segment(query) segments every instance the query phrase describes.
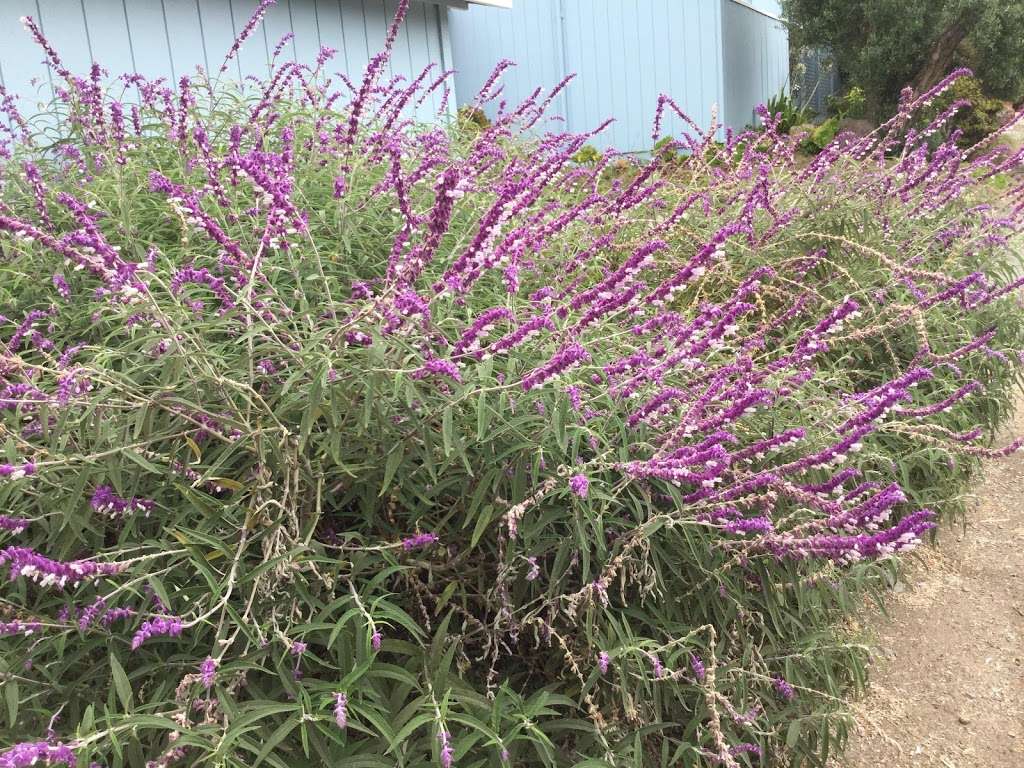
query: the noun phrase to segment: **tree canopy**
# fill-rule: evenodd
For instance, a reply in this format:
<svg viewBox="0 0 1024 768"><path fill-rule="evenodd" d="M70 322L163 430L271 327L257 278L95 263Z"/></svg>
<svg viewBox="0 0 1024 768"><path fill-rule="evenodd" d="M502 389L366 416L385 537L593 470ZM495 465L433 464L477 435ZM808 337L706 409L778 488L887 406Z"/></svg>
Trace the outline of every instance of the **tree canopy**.
<svg viewBox="0 0 1024 768"><path fill-rule="evenodd" d="M841 72L848 80L866 89L870 109L877 114L893 106L901 88L910 83L919 89L933 85L955 66L964 65L972 68L990 96L1017 102L1024 96L1024 0L868 0L852 3L845 0L783 0L784 13L790 22L792 38L797 45L827 45L832 48Z"/></svg>

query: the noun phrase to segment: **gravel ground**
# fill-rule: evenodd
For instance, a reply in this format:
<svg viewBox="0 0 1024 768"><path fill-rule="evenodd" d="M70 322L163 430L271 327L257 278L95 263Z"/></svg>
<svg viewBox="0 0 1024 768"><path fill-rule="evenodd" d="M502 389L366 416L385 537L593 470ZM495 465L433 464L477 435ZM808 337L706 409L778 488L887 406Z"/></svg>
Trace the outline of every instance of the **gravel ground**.
<svg viewBox="0 0 1024 768"><path fill-rule="evenodd" d="M910 567L906 583L897 586L889 617L873 616L878 651L867 696L853 705L859 726L840 768L1024 768L1024 450L1007 458L988 461L965 529L943 529L938 546L922 550L922 563ZM1024 403L1004 436L1024 434Z"/></svg>

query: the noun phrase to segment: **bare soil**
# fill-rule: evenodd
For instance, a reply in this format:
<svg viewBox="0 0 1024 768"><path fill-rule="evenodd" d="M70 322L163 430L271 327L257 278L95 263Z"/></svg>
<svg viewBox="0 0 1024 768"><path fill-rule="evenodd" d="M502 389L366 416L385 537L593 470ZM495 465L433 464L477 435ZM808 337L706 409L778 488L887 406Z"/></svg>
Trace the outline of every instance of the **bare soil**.
<svg viewBox="0 0 1024 768"><path fill-rule="evenodd" d="M905 584L897 584L888 617L878 615L867 620L875 627L877 652L867 696L853 704L858 725L848 751L838 766L849 768L1024 768L1024 455L1024 450L1010 457L987 461L983 480L975 490L966 530L943 528L937 546L921 548L921 563L909 566ZM1024 434L1024 407L1020 407L1005 436Z"/></svg>

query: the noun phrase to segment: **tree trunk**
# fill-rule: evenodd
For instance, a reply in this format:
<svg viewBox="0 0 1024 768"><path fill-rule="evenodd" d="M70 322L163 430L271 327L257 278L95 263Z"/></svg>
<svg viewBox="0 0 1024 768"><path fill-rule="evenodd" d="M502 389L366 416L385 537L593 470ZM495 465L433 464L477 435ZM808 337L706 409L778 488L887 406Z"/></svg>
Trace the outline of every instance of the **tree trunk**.
<svg viewBox="0 0 1024 768"><path fill-rule="evenodd" d="M916 92L921 93L935 85L945 77L952 69L954 57L957 48L969 32L969 26L965 18L959 18L948 25L933 45L927 61L915 79L913 85Z"/></svg>

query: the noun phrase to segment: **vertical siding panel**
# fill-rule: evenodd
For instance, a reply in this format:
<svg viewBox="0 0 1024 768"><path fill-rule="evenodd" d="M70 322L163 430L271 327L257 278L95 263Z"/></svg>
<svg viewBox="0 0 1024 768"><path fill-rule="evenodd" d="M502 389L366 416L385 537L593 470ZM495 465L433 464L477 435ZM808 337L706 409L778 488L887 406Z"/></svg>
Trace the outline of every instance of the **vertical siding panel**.
<svg viewBox="0 0 1024 768"><path fill-rule="evenodd" d="M715 101L719 104L719 124L724 124L724 111L727 107L729 95L725 87L724 76L724 50L723 11L721 3L714 3L714 23L715 49L713 53ZM720 141L723 137L723 131L719 128L718 135Z"/></svg>
<svg viewBox="0 0 1024 768"><path fill-rule="evenodd" d="M38 111L52 99L52 93L48 70L43 61L45 56L18 20L23 16L38 16L34 0L14 0L5 2L0 9L0 66L3 70L4 87L15 97L19 111L28 116Z"/></svg>
<svg viewBox="0 0 1024 768"><path fill-rule="evenodd" d="M410 16L406 25L410 48L410 56L420 65L420 70L432 64L434 65L423 81L423 87L428 87L440 74L442 70L440 59L432 55L432 47L429 41L429 22L433 17L433 7L421 2L410 9ZM430 122L437 113L436 95L431 93L415 111L415 118L421 122Z"/></svg>
<svg viewBox="0 0 1024 768"><path fill-rule="evenodd" d="M171 61L164 21L163 10L159 3L144 3L128 2L125 7L127 11L127 22L134 45L136 70L151 80L161 77L171 78Z"/></svg>
<svg viewBox="0 0 1024 768"><path fill-rule="evenodd" d="M368 12L371 5L383 5L379 24L375 23L371 26L369 18L367 18L367 25L369 36L371 57L383 47L389 25L394 15L397 5L397 0L375 0L364 0L364 7ZM386 78L394 77L394 56L387 61Z"/></svg>
<svg viewBox="0 0 1024 768"><path fill-rule="evenodd" d="M765 102L784 88L788 79L788 34L784 26L778 21L732 0L723 0L723 88L726 100L725 122L736 130L754 121L753 109L757 105ZM760 6L767 12L773 11L768 0L762 0Z"/></svg>
<svg viewBox="0 0 1024 768"><path fill-rule="evenodd" d="M677 91L674 82L674 70L673 61L676 57L681 56L681 35L672 33L673 26L676 22L673 0L661 0L658 9L661 21L654 44L656 65L655 91L671 96L681 101L685 101L685 95ZM664 135L670 133L668 124L663 122L661 131Z"/></svg>
<svg viewBox="0 0 1024 768"><path fill-rule="evenodd" d="M439 32L439 6L423 4L423 36L429 60L437 64L436 68L432 74L428 85L436 80L446 68ZM439 86L424 105L424 109L429 108L432 120L440 110L443 86Z"/></svg>
<svg viewBox="0 0 1024 768"><path fill-rule="evenodd" d="M207 59L200 28L201 19L194 0L162 0L164 8L164 17L166 21L166 36L170 43L170 55L175 77L179 79L184 76L193 77L197 66L206 67ZM149 32L146 37L151 36L153 32Z"/></svg>
<svg viewBox="0 0 1024 768"><path fill-rule="evenodd" d="M449 13L459 77L457 84L460 103L469 102L497 59L505 57L521 62L520 71L506 78L509 101L522 99L539 83L552 85L559 77L547 77L547 73L575 72L580 76L557 106L575 131L592 128L608 115L618 119L609 134L594 141L597 146L615 145L624 150L647 150L650 146L649 130L658 93L668 93L699 126L709 125L712 105L718 103L720 120L735 113L733 106L749 112L748 99L736 94L729 49L735 47L729 29L732 0L563 0L515 0L512 11L478 7ZM766 38L759 35L742 44L759 63L745 72L746 87L761 93L789 69L777 31L771 31ZM664 133L680 136L683 130L680 120L666 116ZM757 0L759 5L778 10L777 0ZM560 7L567 17L564 26L558 23Z"/></svg>
<svg viewBox="0 0 1024 768"><path fill-rule="evenodd" d="M568 19L576 19L580 9L579 0L565 0L564 8L566 21L564 26L566 41L565 68L576 75L567 98L568 106L566 118L572 130L581 132L593 128L593 106L587 98L585 83L587 78L584 70L586 59L590 50L589 42L582 23L568 23Z"/></svg>
<svg viewBox="0 0 1024 768"><path fill-rule="evenodd" d="M204 0L199 0L195 3L201 23L205 57L209 67L209 72L212 78L241 79L241 70L237 61L230 63L226 72L222 76L219 71L235 39L235 30L232 22L231 5L227 0L220 0L216 2L208 2Z"/></svg>
<svg viewBox="0 0 1024 768"><path fill-rule="evenodd" d="M453 52L453 46L450 31L449 17L446 9L443 10L439 9L437 17L440 28L441 40L441 47L443 55L443 60L447 68L453 68L455 65L455 60ZM457 108L457 99L454 89L454 82L449 79L449 85L452 89L447 105L449 115L455 117Z"/></svg>
<svg viewBox="0 0 1024 768"><path fill-rule="evenodd" d="M410 36L410 24L415 16L415 10L410 7L406 20L400 27L395 41L391 64L393 76L405 74L409 82L421 73L427 62L418 57L419 50L414 52ZM386 23L391 24L397 10L397 0L386 4Z"/></svg>
<svg viewBox="0 0 1024 768"><path fill-rule="evenodd" d="M362 0L340 0L342 4L344 35L346 43L346 52L350 78L357 82L369 60L370 52L367 31L367 21L364 13Z"/></svg>
<svg viewBox="0 0 1024 768"><path fill-rule="evenodd" d="M342 12L339 0L316 0L316 11L321 45L328 46L337 50L337 54L327 66L329 72L340 71L348 76L351 76L346 53L342 22Z"/></svg>
<svg viewBox="0 0 1024 768"><path fill-rule="evenodd" d="M85 75L91 65L90 44L113 77L134 70L152 79L190 74L201 64L215 78L232 43L257 6L257 0L37 0L1 0L0 5L0 82L12 93L25 116L39 114L52 97L51 74L43 62L44 55L17 21L23 14L35 17L69 69ZM236 61L222 77L233 80L250 74L263 78L268 75L268 36L276 42L281 34L294 30L295 40L285 54L312 66L322 43L342 52L329 68L344 70L358 82L370 55L379 50L397 3L378 0L285 0L263 20L268 32L258 29L242 47ZM432 62L452 64L446 9L424 2L414 2L395 47L393 71L411 80ZM439 92L426 99L416 114L422 120L434 119L442 98Z"/></svg>
<svg viewBox="0 0 1024 768"><path fill-rule="evenodd" d="M294 53L296 60L314 67L321 45L318 18L318 10L315 0L291 0L290 7L290 16L291 28L295 36L294 41Z"/></svg>
<svg viewBox="0 0 1024 768"><path fill-rule="evenodd" d="M38 0L39 13L46 36L57 51L67 68L74 73L83 75L87 74L92 63L87 36L80 3L75 0Z"/></svg>
<svg viewBox="0 0 1024 768"><path fill-rule="evenodd" d="M263 21L263 29L267 46L271 56L284 37L293 33L290 14L290 0L279 0L276 4L269 7ZM276 63L278 65L285 61L297 61L297 54L294 40L290 40L283 47Z"/></svg>
<svg viewBox="0 0 1024 768"><path fill-rule="evenodd" d="M122 0L85 0L86 20L87 29L93 50L102 66L107 69L112 77L135 71L133 52Z"/></svg>
<svg viewBox="0 0 1024 768"><path fill-rule="evenodd" d="M362 0L364 33L367 56L367 61L383 47L386 38L387 18L384 4L378 0Z"/></svg>
<svg viewBox="0 0 1024 768"><path fill-rule="evenodd" d="M269 53L265 31L257 28L243 44L237 56L241 77L252 75L262 79L267 77L269 73ZM240 33L258 6L258 0L230 0L235 35Z"/></svg>

